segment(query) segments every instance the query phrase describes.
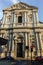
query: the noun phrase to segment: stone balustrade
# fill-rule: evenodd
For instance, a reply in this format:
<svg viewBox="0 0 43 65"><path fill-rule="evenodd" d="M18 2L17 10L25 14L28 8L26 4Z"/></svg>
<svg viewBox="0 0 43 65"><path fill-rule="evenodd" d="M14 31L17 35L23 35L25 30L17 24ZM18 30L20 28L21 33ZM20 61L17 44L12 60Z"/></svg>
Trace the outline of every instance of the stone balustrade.
<svg viewBox="0 0 43 65"><path fill-rule="evenodd" d="M33 23L8 23L6 24L2 24L0 28L9 28L20 27L30 27L28 28L33 27ZM43 24L38 23L37 25L35 22L34 27L43 27ZM26 24L26 25L25 26L25 24Z"/></svg>

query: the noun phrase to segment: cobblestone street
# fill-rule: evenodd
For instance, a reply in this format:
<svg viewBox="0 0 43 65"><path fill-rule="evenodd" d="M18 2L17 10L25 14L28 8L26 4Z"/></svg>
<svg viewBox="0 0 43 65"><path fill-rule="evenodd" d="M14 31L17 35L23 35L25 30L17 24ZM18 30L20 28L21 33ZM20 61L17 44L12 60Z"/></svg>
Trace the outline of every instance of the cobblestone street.
<svg viewBox="0 0 43 65"><path fill-rule="evenodd" d="M0 60L0 65L43 65L43 61L42 63L38 61L34 61L30 62L32 61L22 60L13 60L15 61L7 60Z"/></svg>

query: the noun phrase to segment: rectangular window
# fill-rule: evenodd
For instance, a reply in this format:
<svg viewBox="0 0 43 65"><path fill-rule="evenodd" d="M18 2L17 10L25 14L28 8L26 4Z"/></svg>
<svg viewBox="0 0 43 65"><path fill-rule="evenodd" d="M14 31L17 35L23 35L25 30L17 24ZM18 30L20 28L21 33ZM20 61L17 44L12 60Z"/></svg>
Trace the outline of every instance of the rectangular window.
<svg viewBox="0 0 43 65"><path fill-rule="evenodd" d="M18 19L18 23L22 23L22 16L19 16Z"/></svg>

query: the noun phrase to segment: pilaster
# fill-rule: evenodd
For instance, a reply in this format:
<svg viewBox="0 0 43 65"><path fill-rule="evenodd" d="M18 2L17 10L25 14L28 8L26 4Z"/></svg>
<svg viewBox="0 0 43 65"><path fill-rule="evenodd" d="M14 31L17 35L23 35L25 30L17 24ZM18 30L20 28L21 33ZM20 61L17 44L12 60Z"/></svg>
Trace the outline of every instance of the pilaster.
<svg viewBox="0 0 43 65"><path fill-rule="evenodd" d="M29 59L29 33L27 33L27 42L28 50L27 48L28 53L27 51L27 56Z"/></svg>
<svg viewBox="0 0 43 65"><path fill-rule="evenodd" d="M25 12L25 27L26 25L27 20L26 19L27 19L26 15L27 17L27 13Z"/></svg>
<svg viewBox="0 0 43 65"><path fill-rule="evenodd" d="M5 15L7 14L3 13L3 25L5 22L5 18L6 16Z"/></svg>
<svg viewBox="0 0 43 65"><path fill-rule="evenodd" d="M40 37L40 33L38 33L38 37L39 47L40 56L42 56L42 52L40 51L42 51L41 44Z"/></svg>
<svg viewBox="0 0 43 65"><path fill-rule="evenodd" d="M39 22L38 13L37 11L36 13L37 23Z"/></svg>
<svg viewBox="0 0 43 65"><path fill-rule="evenodd" d="M36 12L33 11L33 19L32 17L33 21L33 26L36 26Z"/></svg>
<svg viewBox="0 0 43 65"><path fill-rule="evenodd" d="M25 33L25 58L27 58L27 51L26 46L28 46L27 39L27 33Z"/></svg>
<svg viewBox="0 0 43 65"><path fill-rule="evenodd" d="M37 52L38 56L40 56L39 47L39 42L38 37L38 33L36 33L36 37L37 43L37 50L38 54Z"/></svg>
<svg viewBox="0 0 43 65"><path fill-rule="evenodd" d="M16 18L16 14L14 12L14 25L15 27L17 22Z"/></svg>
<svg viewBox="0 0 43 65"><path fill-rule="evenodd" d="M40 36L40 40L41 48L41 53L43 57L43 45L41 37L41 33L38 35Z"/></svg>
<svg viewBox="0 0 43 65"><path fill-rule="evenodd" d="M6 20L6 15L7 14L3 13L3 18L2 23L2 27L4 27L3 23L4 25Z"/></svg>
<svg viewBox="0 0 43 65"><path fill-rule="evenodd" d="M31 50L30 46L31 46L30 34L29 32L29 58L31 58Z"/></svg>

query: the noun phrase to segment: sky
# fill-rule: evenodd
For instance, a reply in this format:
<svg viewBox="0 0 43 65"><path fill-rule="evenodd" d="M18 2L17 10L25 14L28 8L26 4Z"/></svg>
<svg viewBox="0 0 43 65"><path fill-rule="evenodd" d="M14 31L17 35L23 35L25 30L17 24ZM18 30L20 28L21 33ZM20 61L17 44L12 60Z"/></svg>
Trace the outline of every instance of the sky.
<svg viewBox="0 0 43 65"><path fill-rule="evenodd" d="M2 19L3 15L3 11L2 10L9 7L10 6L11 6L18 2L24 2L30 5L32 5L38 7L38 13L39 21L43 22L43 0L0 0L0 19Z"/></svg>

